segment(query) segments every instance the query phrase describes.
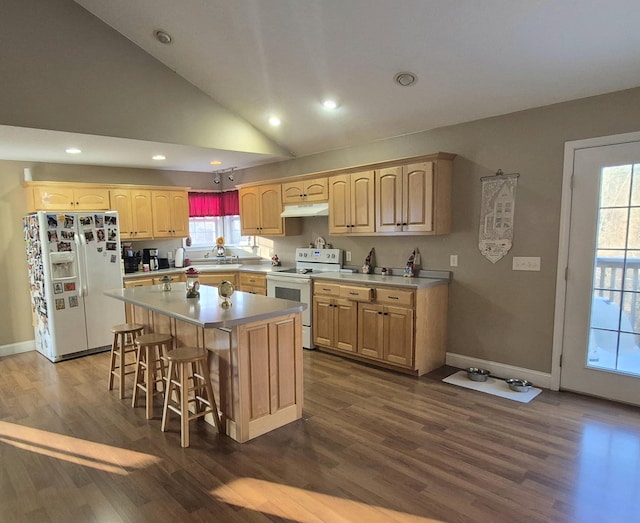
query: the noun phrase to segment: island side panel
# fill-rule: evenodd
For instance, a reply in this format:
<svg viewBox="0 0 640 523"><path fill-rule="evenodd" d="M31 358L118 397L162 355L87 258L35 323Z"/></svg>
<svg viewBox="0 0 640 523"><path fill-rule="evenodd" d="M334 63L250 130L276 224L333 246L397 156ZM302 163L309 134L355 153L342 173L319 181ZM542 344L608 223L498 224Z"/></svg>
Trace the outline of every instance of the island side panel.
<svg viewBox="0 0 640 523"><path fill-rule="evenodd" d="M301 418L303 401L302 384L302 325L300 312L269 320L238 326L238 359L240 422L237 435L238 441L243 442Z"/></svg>

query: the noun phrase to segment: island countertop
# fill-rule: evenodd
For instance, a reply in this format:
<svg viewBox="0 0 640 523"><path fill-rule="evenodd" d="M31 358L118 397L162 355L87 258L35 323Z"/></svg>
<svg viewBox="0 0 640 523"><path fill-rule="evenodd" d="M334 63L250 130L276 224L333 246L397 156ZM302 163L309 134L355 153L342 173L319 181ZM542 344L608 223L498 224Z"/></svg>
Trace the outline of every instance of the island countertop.
<svg viewBox="0 0 640 523"><path fill-rule="evenodd" d="M203 285L199 288L200 298L186 298L186 283L172 283L172 291L163 291L159 285L145 286L108 290L103 293L110 297L135 305L140 306L195 325L204 328L227 328L246 323L264 320L292 313L302 312L306 308L306 304L299 302L263 296L237 291L231 296L232 308L226 309L221 307L217 288Z"/></svg>

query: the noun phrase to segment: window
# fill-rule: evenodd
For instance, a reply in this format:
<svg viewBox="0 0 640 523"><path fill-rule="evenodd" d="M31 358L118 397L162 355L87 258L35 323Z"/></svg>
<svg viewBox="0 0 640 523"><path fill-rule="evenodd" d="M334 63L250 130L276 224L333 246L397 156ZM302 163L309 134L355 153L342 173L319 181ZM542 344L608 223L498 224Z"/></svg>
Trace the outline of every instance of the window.
<svg viewBox="0 0 640 523"><path fill-rule="evenodd" d="M203 247L210 248L215 245L216 239L220 236L224 236L226 245L249 246L254 246L254 236L242 236L240 226L240 215L230 215L228 216L215 216L193 217L189 218L189 229L192 242L192 247Z"/></svg>

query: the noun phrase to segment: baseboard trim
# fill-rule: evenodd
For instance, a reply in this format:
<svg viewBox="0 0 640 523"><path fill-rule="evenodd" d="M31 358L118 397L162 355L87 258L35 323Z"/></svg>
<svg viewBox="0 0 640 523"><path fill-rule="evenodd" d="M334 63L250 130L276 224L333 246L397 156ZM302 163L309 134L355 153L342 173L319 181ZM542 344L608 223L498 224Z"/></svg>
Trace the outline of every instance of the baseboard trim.
<svg viewBox="0 0 640 523"><path fill-rule="evenodd" d="M446 353L446 362L447 365L463 369L470 367L475 367L489 370L493 376L505 379L515 377L525 379L533 383L535 387L550 389L552 388L552 379L551 374L490 361L470 357L453 353Z"/></svg>
<svg viewBox="0 0 640 523"><path fill-rule="evenodd" d="M27 352L35 350L35 340L28 340L28 341L11 344L0 346L0 357Z"/></svg>

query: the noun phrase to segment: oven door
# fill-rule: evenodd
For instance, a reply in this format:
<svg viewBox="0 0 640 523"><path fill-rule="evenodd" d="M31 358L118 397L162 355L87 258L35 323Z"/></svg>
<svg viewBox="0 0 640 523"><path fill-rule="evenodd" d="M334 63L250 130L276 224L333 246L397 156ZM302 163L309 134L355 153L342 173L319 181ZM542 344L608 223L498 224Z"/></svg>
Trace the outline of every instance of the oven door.
<svg viewBox="0 0 640 523"><path fill-rule="evenodd" d="M311 308L311 279L292 276L269 274L267 276L267 296L301 302L306 304L307 308L302 312L303 334L303 347L308 348L313 348L311 341L311 319L312 315Z"/></svg>

